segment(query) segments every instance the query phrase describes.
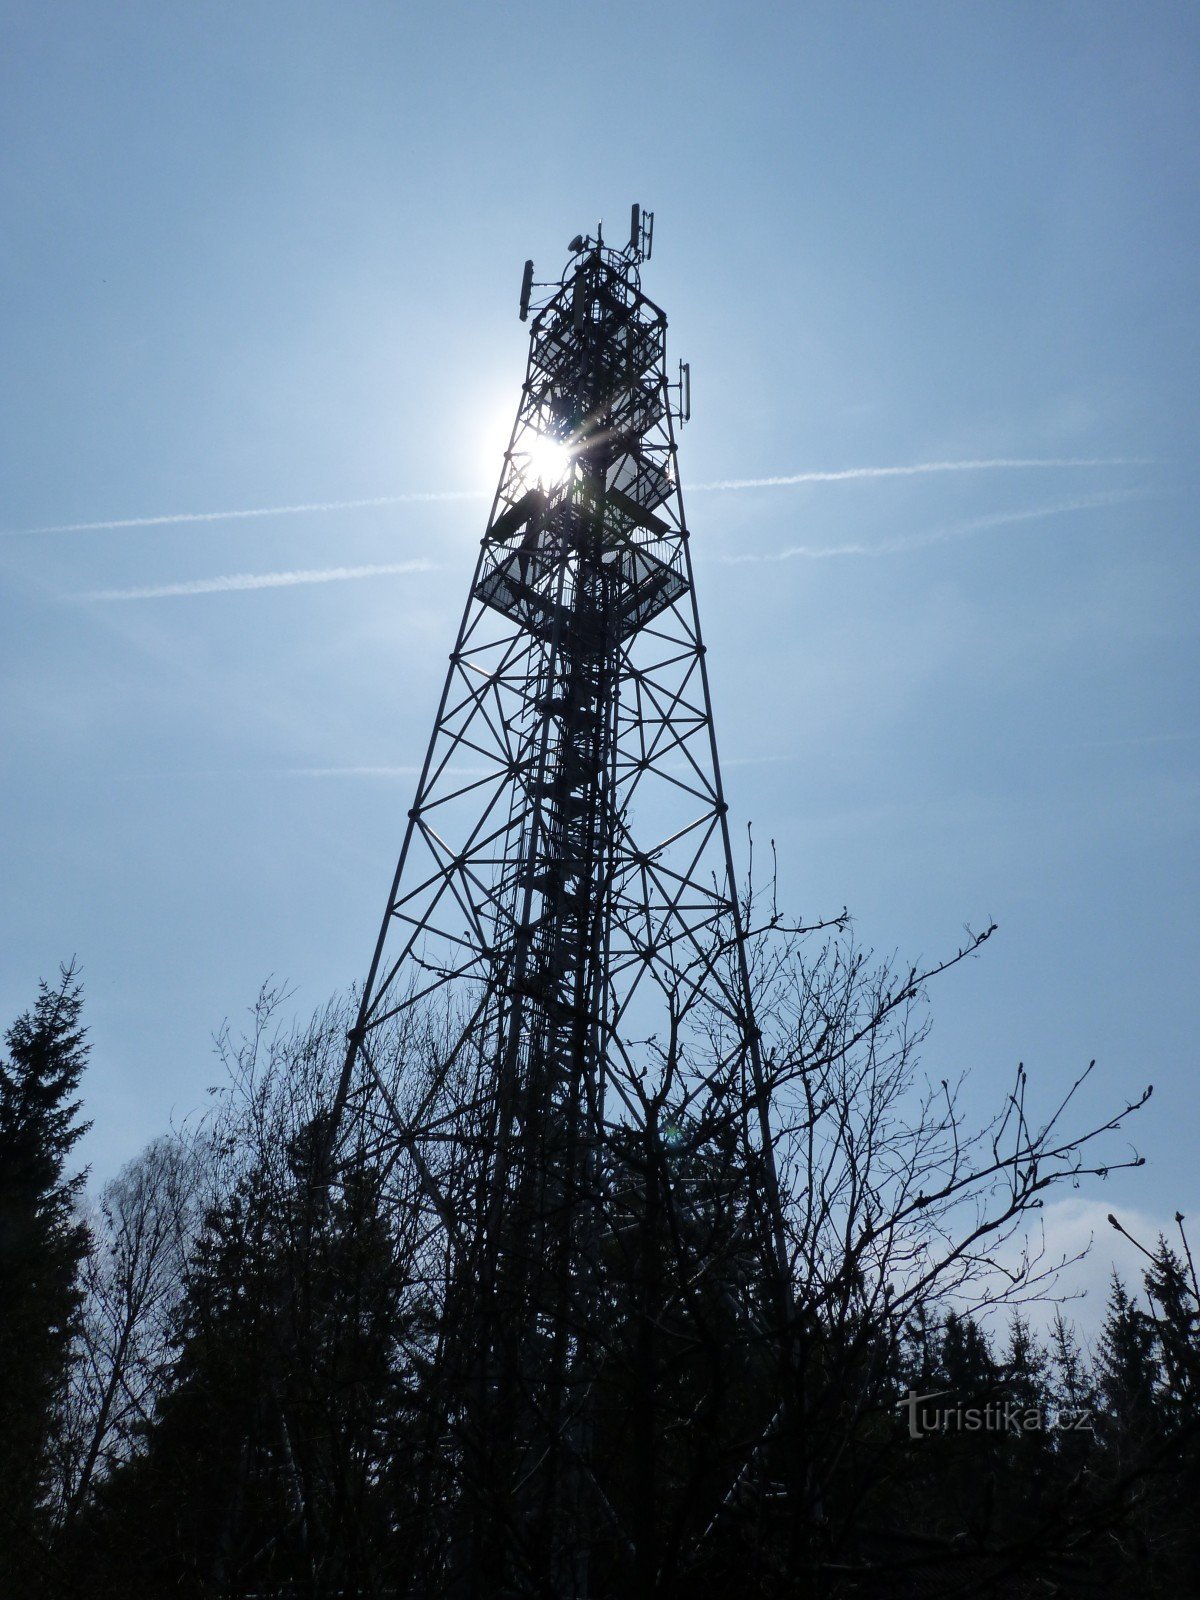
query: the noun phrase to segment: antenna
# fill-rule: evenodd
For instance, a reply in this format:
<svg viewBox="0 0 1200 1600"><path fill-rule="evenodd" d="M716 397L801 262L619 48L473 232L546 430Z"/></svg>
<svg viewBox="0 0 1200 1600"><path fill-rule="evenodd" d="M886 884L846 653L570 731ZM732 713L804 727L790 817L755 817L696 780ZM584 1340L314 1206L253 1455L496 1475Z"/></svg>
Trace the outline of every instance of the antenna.
<svg viewBox="0 0 1200 1600"><path fill-rule="evenodd" d="M666 383L667 390L676 392L676 398L671 404L671 412L682 424L690 421L691 407L690 363L679 361L679 375L677 381Z"/></svg>
<svg viewBox="0 0 1200 1600"><path fill-rule="evenodd" d="M529 310L534 268L534 263L532 259L528 259L525 263L522 281L520 303L519 317L522 322L527 320Z"/></svg>
<svg viewBox="0 0 1200 1600"><path fill-rule="evenodd" d="M421 1415L409 1446L424 1513L412 1520L410 1592L469 1595L574 1596L633 1593L657 1560L658 1529L623 1531L630 1473L608 1436L661 1358L657 1334L628 1382L613 1379L606 1331L627 1294L640 1319L662 1300L657 1282L644 1311L638 1262L626 1254L629 1229L647 1227L666 1282L695 1272L690 1219L719 1204L747 1261L779 1301L778 1316L738 1302L731 1333L783 1372L792 1360L791 1269L773 1159L775 1143L717 754L677 465L674 418L690 411L690 369L668 383L663 311L641 293L636 253L587 241L537 307L511 440L473 575L338 1089L327 1167L345 1185L376 1149L390 1206L412 1216L423 1318L394 1326L399 1358L422 1369ZM793 1401L760 1384L728 1408L715 1374L694 1390L714 1418L654 1482L690 1550L745 1496L757 1509L787 1466ZM570 486L537 486L533 451L570 429ZM688 1340L707 1336L707 1308L682 1297L670 1314ZM755 1119L719 1107L726 1084L754 1093ZM691 1387L654 1424L683 1429L695 1410ZM702 1493L711 1436L730 1457ZM661 1144L681 1169L676 1180L642 1159ZM637 208L637 250L648 250L650 216ZM677 1046L666 1064L653 1043L669 1031ZM409 1070L404 1045L419 1036L422 1059ZM672 1256L676 1217L690 1237ZM534 283L525 264L522 314Z"/></svg>
<svg viewBox="0 0 1200 1600"><path fill-rule="evenodd" d="M625 250L629 257L635 261L644 262L649 260L652 252L654 214L643 209L638 203L634 203L631 208L630 240Z"/></svg>

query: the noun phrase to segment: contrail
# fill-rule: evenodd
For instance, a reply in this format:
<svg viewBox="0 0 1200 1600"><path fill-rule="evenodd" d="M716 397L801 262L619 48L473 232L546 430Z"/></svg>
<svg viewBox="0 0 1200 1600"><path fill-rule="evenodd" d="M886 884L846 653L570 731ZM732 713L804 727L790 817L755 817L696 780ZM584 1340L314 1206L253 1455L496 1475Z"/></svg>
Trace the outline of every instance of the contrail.
<svg viewBox="0 0 1200 1600"><path fill-rule="evenodd" d="M982 517L872 544L850 543L831 546L790 546L778 551L761 554L749 553L713 557L718 564L733 565L780 562L798 558L814 560L851 556L875 556L906 553L964 537L996 527L1108 506L1148 496L1152 491L1134 490L1118 490L1098 493L1017 511L993 513Z"/></svg>
<svg viewBox="0 0 1200 1600"><path fill-rule="evenodd" d="M413 765L395 766L357 766L294 768L281 769L283 776L319 778L364 777L376 777L387 778L420 776L423 768ZM505 769L501 766L494 765L490 767L462 767L448 766L442 769L443 775L455 778L502 777Z"/></svg>
<svg viewBox="0 0 1200 1600"><path fill-rule="evenodd" d="M833 546L791 546L775 552L716 556L711 559L722 565L773 563L800 558L813 560L850 556L875 556L904 553L960 538L995 527L1107 506L1150 495L1151 491L1135 490L1106 491L1018 511L997 513L874 544L850 543ZM399 563L275 572L234 574L165 584L86 592L69 598L86 602L114 602L244 591L443 570L445 565L424 558Z"/></svg>
<svg viewBox="0 0 1200 1600"><path fill-rule="evenodd" d="M1100 492L1019 511L994 513L921 533L885 541L879 548L884 554L901 553L924 548L997 527L1058 515L1101 508L1151 496L1152 491L1132 489Z"/></svg>
<svg viewBox="0 0 1200 1600"><path fill-rule="evenodd" d="M5 530L2 537L117 530L295 515L405 504L465 501L484 501L490 498L490 490L413 491L408 493L364 498L203 512L186 512ZM1005 458L862 467L830 471L819 470L757 478L729 479L689 485L689 492L723 492L794 485L986 470L1094 468L1153 464L1146 458Z"/></svg>
<svg viewBox="0 0 1200 1600"><path fill-rule="evenodd" d="M294 768L282 769L283 776L322 778L339 777L411 777L420 775L422 768L414 765L401 765L399 766L357 766Z"/></svg>
<svg viewBox="0 0 1200 1600"><path fill-rule="evenodd" d="M314 513L403 504L489 499L490 490L456 490L419 492L328 502L314 502L268 507L201 512L173 513L141 517L52 525L5 531L3 537L26 535L101 531Z"/></svg>
<svg viewBox="0 0 1200 1600"><path fill-rule="evenodd" d="M690 492L725 491L790 486L807 483L832 482L1001 469L1061 469L1151 465L1150 460L1141 458L997 458L975 460L930 462L905 465L862 467L829 471L825 470L755 478L718 480L689 486Z"/></svg>
<svg viewBox="0 0 1200 1600"><path fill-rule="evenodd" d="M321 569L309 569L264 573L242 573L159 585L93 591L70 597L79 601L98 602L124 601L254 590L441 570L441 564L421 559L398 563Z"/></svg>
<svg viewBox="0 0 1200 1600"><path fill-rule="evenodd" d="M413 765L389 766L352 766L302 767L280 769L282 776L324 779L329 778L357 777L388 778L419 776L423 769ZM443 769L445 776L456 778L499 778L504 775L504 768L495 764L487 767L449 766ZM723 761L723 767L736 767L773 763L792 759L791 755L769 755L735 758ZM672 770L683 771L691 770L685 762L667 763Z"/></svg>

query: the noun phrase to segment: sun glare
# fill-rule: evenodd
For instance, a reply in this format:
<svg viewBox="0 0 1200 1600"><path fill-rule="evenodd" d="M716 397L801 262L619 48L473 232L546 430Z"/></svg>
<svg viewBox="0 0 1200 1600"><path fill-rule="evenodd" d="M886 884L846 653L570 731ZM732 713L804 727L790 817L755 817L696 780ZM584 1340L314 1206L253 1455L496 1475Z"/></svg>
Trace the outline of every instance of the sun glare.
<svg viewBox="0 0 1200 1600"><path fill-rule="evenodd" d="M568 446L561 442L545 436L539 436L531 444L529 454L529 475L533 482L544 488L551 488L563 482L569 474L572 460L572 453Z"/></svg>

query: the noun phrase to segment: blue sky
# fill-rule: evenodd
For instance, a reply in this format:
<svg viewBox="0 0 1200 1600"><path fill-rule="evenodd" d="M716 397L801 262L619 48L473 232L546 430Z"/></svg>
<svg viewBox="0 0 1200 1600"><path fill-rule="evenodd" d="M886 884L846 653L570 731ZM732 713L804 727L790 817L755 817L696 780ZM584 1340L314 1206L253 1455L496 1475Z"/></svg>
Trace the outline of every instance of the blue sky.
<svg viewBox="0 0 1200 1600"><path fill-rule="evenodd" d="M1154 1228L1196 1203L1197 579L1195 508L1200 15L1186 4L505 5L9 3L0 5L0 156L3 391L0 395L0 825L5 843L0 1012L12 1018L64 956L83 964L94 1045L86 1152L100 1178L202 1099L216 1072L209 1035L273 973L293 984L301 1012L363 975L523 369L526 332L514 315L524 257L556 276L570 236L604 216L619 233L635 198L657 213L647 290L667 308L673 353L692 361L694 412L680 451L729 797L737 823L779 843L784 900L807 916L851 907L862 943L916 958L955 946L964 923L1001 925L984 955L935 990L930 1070L968 1069L981 1107L1023 1059L1046 1102L1095 1055L1094 1111L1156 1082L1137 1134L1148 1169L1073 1196L1057 1225L1118 1209ZM853 476L861 468L997 461L1091 462ZM842 471L853 475L734 490L699 485ZM317 505L326 509L136 524L138 519Z"/></svg>

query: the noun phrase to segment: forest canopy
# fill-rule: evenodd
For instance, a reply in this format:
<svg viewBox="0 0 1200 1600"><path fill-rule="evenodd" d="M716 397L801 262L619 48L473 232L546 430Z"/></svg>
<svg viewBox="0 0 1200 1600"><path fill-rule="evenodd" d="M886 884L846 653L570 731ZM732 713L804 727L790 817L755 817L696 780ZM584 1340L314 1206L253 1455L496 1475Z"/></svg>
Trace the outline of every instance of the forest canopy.
<svg viewBox="0 0 1200 1600"><path fill-rule="evenodd" d="M1187 1235L1145 1242L1142 1282L1113 1281L1100 1339L1089 1355L1061 1307L1044 1334L1031 1324L1028 1302L1053 1293L1057 1262L1026 1248L1030 1221L1047 1192L1120 1163L1112 1140L1150 1091L1091 1121L1079 1117L1081 1073L1068 1094L1018 1073L986 1126L969 1125L954 1085L926 1080L920 1062L930 983L983 946L990 928L931 970L895 969L857 948L845 924L788 932L772 917L755 936L753 979L774 1117L769 1153L736 1136L753 1107L666 1073L613 1128L593 1172L607 1199L585 1336L596 1355L587 1470L605 1514L587 1518L592 1592L614 1592L623 1572L641 1594L867 1595L1081 1593L1135 1580L1147 1595L1190 1596L1200 1580L1195 1527L1200 1309ZM6 1592L16 1595L421 1595L465 1593L454 1568L468 1444L457 1437L442 1356L446 1326L472 1288L448 1276L428 1207L359 1121L349 1156L324 1173L321 1154L355 1004L336 1000L302 1026L285 1020L287 995L264 989L247 1036L218 1035L223 1077L206 1114L160 1137L90 1199L69 1164L83 1126L78 1090L87 1054L80 977L69 967L10 1028L0 1075L0 1256ZM391 1040L396 1096L421 1093L423 1055L444 1019L428 1016ZM758 1213L768 1155L784 1201L785 1238L772 1237ZM473 1502L495 1521L516 1514L476 1482ZM451 1151L442 1180L465 1226L471 1198L454 1193ZM787 1362L774 1331L785 1306Z"/></svg>

